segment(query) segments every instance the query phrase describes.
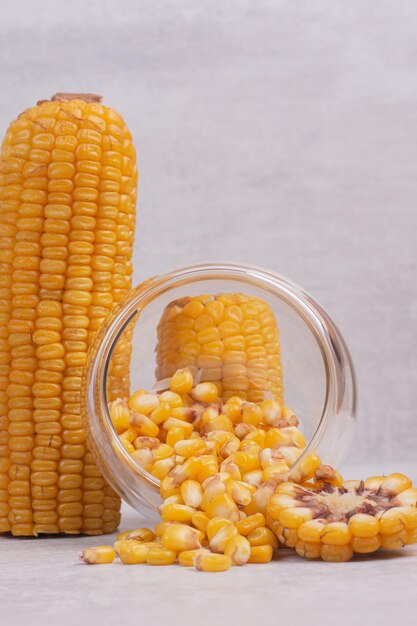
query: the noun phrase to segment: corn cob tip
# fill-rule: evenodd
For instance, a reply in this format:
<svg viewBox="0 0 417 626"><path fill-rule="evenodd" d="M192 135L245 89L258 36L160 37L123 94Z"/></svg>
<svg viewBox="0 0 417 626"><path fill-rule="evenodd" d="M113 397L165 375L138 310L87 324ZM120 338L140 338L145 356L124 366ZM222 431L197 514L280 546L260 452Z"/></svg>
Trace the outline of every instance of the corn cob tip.
<svg viewBox="0 0 417 626"><path fill-rule="evenodd" d="M75 99L80 100L91 103L99 103L103 100L103 96L91 93L76 93L56 92L50 99L50 101L70 101ZM44 103L49 101L48 99L42 99L37 102L37 105Z"/></svg>

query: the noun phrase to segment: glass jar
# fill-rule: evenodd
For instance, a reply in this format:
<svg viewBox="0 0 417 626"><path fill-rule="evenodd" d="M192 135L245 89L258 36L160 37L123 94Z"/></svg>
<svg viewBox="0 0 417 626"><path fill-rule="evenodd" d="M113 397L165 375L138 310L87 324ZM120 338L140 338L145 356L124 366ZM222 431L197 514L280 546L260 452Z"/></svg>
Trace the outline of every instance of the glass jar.
<svg viewBox="0 0 417 626"><path fill-rule="evenodd" d="M138 511L155 510L160 503L159 482L135 462L123 446L112 424L108 408L108 379L117 375L120 358L129 360L130 387L125 388L125 394L140 388L151 390L155 382L155 350L159 320L169 304L187 296L200 296L204 294L242 294L262 299L272 310L279 328L285 391L285 404L291 407L300 420L300 428L307 441L307 447L300 459L309 452L316 450L323 462L336 466L344 460L351 446L356 416L356 387L354 371L350 355L339 330L329 316L315 300L302 289L287 280L268 271L249 266L225 264L212 264L189 267L147 280L136 287L112 314L98 334L90 352L86 369L83 411L87 436L97 463L109 483L122 498Z"/></svg>

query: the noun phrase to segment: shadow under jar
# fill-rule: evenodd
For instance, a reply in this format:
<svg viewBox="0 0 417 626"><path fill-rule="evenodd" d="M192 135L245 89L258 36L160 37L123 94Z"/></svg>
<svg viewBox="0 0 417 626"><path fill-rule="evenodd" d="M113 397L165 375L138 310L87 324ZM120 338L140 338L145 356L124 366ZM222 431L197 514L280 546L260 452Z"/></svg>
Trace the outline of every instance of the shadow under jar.
<svg viewBox="0 0 417 626"><path fill-rule="evenodd" d="M329 316L311 296L289 281L268 271L244 265L211 264L189 267L147 280L136 287L115 310L99 332L90 352L86 368L83 412L89 444L99 466L107 480L123 499L138 511L156 510L161 502L159 494L159 481L141 467L124 448L113 426L108 409L109 402L117 398L109 396L110 378L117 395L127 397L137 389L152 390L156 380L156 372L164 371L160 353L157 362L158 326L171 303L193 296L228 294L240 294L259 299L267 305L275 318L279 331L285 403L299 417L299 427L307 441L307 447L294 466L308 453L314 451L321 456L322 462L337 466L346 458L352 443L356 413L356 386L353 366L348 350L339 330ZM130 372L119 371L118 355L126 356L126 352L130 353Z"/></svg>

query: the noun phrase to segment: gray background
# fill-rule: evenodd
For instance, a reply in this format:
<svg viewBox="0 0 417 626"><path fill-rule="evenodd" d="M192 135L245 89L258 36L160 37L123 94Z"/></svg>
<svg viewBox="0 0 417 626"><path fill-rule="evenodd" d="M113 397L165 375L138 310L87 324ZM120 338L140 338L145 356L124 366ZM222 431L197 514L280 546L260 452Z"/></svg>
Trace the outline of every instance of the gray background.
<svg viewBox="0 0 417 626"><path fill-rule="evenodd" d="M384 466L388 459L415 459L417 392L416 168L417 158L417 4L412 0L314 0L211 0L88 0L0 1L0 133L20 110L58 91L91 91L105 95L105 101L122 112L138 145L140 176L139 211L135 281L190 263L212 260L241 261L268 267L303 285L326 307L343 331L356 364L360 395L360 421L352 460L378 459Z"/></svg>

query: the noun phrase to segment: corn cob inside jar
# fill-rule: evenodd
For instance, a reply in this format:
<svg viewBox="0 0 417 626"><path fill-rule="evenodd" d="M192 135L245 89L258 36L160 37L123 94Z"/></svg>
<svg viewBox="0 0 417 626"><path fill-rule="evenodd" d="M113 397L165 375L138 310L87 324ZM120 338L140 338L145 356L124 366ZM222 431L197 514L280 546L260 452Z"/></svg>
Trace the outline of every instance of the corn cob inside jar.
<svg viewBox="0 0 417 626"><path fill-rule="evenodd" d="M158 326L158 342L156 350L157 367L156 372L157 381L172 376L176 370L185 367L199 373L199 380L215 382L223 400L236 396L252 402L261 402L267 393L283 404L283 382L280 352L279 331L273 312L267 303L262 299L241 294L226 293L212 296L208 295L182 298L171 303L166 308Z"/></svg>
<svg viewBox="0 0 417 626"><path fill-rule="evenodd" d="M81 413L81 390L83 369L88 349L104 319L131 287L131 259L134 233L137 174L135 152L130 132L117 112L101 103L101 98L90 94L57 94L49 101L45 100L25 111L10 125L3 142L0 160L1 283L0 324L0 532L10 532L14 535L37 535L42 533L97 534L114 531L119 521L120 500L103 479L86 444ZM128 391L128 344L125 340L114 356L115 375L110 371L108 384L110 393L122 398Z"/></svg>

